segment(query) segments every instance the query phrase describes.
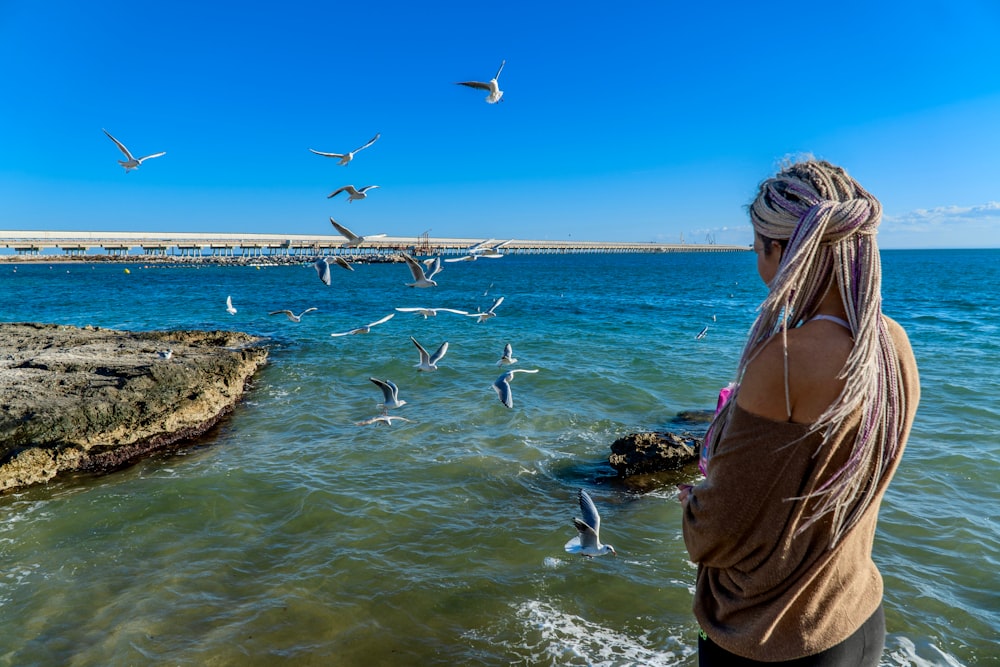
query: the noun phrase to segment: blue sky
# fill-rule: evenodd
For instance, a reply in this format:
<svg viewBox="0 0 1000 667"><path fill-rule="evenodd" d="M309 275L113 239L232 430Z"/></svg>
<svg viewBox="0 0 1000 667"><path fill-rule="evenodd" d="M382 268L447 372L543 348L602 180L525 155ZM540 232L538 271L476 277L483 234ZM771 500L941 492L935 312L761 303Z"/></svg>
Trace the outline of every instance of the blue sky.
<svg viewBox="0 0 1000 667"><path fill-rule="evenodd" d="M746 243L752 241L744 205L784 156L807 152L842 165L884 203L881 247L1000 247L1000 4L993 1L785 3L566 2L452 3L375 2L103 2L0 0L0 68L4 89L0 112L0 229L230 232L331 234L330 215L362 234L549 239ZM504 58L502 104L486 105L484 92L454 85L463 80L489 80ZM167 151L128 174L115 163L121 154L101 131L104 127L139 155ZM382 138L345 167L308 151L346 152L378 133ZM347 183L381 186L360 203L326 196Z"/></svg>

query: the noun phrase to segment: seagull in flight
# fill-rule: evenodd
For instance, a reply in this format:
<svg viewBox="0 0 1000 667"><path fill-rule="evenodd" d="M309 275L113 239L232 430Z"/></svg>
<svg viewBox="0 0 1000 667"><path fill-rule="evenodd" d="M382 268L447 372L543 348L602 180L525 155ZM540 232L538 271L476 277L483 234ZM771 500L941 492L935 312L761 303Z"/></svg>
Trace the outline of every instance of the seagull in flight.
<svg viewBox="0 0 1000 667"><path fill-rule="evenodd" d="M233 306L232 302L231 295L227 296L226 303L226 310L229 314L234 315L239 311Z"/></svg>
<svg viewBox="0 0 1000 667"><path fill-rule="evenodd" d="M504 302L504 297L502 296L497 298L491 307L487 311L478 313L470 313L469 317L477 317L477 323L481 323L488 319L492 318L496 316L495 309Z"/></svg>
<svg viewBox="0 0 1000 667"><path fill-rule="evenodd" d="M695 337L696 340L699 340L705 337L708 331L709 327L705 326Z"/></svg>
<svg viewBox="0 0 1000 667"><path fill-rule="evenodd" d="M384 414L382 415L378 415L362 421L355 422L355 425L360 426L372 425L373 424L377 426L380 423L384 423L391 426L393 421L412 422L412 420L400 416Z"/></svg>
<svg viewBox="0 0 1000 667"><path fill-rule="evenodd" d="M402 253L402 257L409 267L414 280L412 283L407 283L408 287L422 288L435 287L437 283L425 274L424 270L420 263L406 253Z"/></svg>
<svg viewBox="0 0 1000 667"><path fill-rule="evenodd" d="M332 192L327 198L332 198L342 192L348 192L348 204L355 200L364 200L367 196L367 190L378 188L381 186L375 185L368 185L358 189L353 185L346 185Z"/></svg>
<svg viewBox="0 0 1000 667"><path fill-rule="evenodd" d="M371 376L369 380L379 387L383 394L383 403L379 404L383 411L383 414L387 414L388 410L398 408L406 404L407 402L398 398L398 388L391 380L382 380Z"/></svg>
<svg viewBox="0 0 1000 667"><path fill-rule="evenodd" d="M269 315L285 314L290 321L297 323L301 321L302 316L310 312L318 310L316 307L311 307L303 311L297 315L290 310L286 309L269 312Z"/></svg>
<svg viewBox="0 0 1000 667"><path fill-rule="evenodd" d="M390 313L390 314L376 321L363 326L345 332L337 333L330 333L332 337L361 334L365 334L370 332L372 327L376 326L385 322L394 317L395 313Z"/></svg>
<svg viewBox="0 0 1000 667"><path fill-rule="evenodd" d="M489 93L485 99L489 104L494 104L502 101L503 93L499 88L498 83L498 79L506 62L503 59L495 76L488 82L467 81L463 82L457 82L457 85L462 85L477 89L488 91Z"/></svg>
<svg viewBox="0 0 1000 667"><path fill-rule="evenodd" d="M372 139L362 146L348 153L344 154L333 153L317 151L310 148L309 150L315 154L326 157L338 159L340 165L348 165L353 159L356 153L372 145L380 137L380 133L377 133Z"/></svg>
<svg viewBox="0 0 1000 667"><path fill-rule="evenodd" d="M108 132L102 128L102 130L116 145L125 156L127 160L118 160L118 163L125 169L126 173L133 169L137 169L143 161L165 155L165 151L138 158L135 158L131 153L124 145Z"/></svg>
<svg viewBox="0 0 1000 667"><path fill-rule="evenodd" d="M398 307L394 310L401 312L412 312L421 315L426 319L429 317L436 316L438 312L445 312L463 315L469 315L468 311L446 308L436 308L414 307Z"/></svg>
<svg viewBox="0 0 1000 667"><path fill-rule="evenodd" d="M324 257L318 257L314 263L319 279L325 284L329 286L331 282L330 262ZM354 271L353 267L345 260L339 256L335 256L333 261L338 265L350 271Z"/></svg>
<svg viewBox="0 0 1000 667"><path fill-rule="evenodd" d="M349 229L337 222L330 216L330 221L334 228L348 240L341 247L356 247L371 239L385 237L386 233L365 236L361 236L354 233Z"/></svg>
<svg viewBox="0 0 1000 667"><path fill-rule="evenodd" d="M517 362L517 359L513 357L512 347L509 343L504 346L503 352L501 358L497 361L496 365L499 367L505 365L511 365Z"/></svg>
<svg viewBox="0 0 1000 667"><path fill-rule="evenodd" d="M437 364L446 353L449 346L449 342L444 342L433 355L429 355L427 351L416 339L411 336L411 340L418 349L420 357L420 362L414 366L420 371L433 371L437 370Z"/></svg>
<svg viewBox="0 0 1000 667"><path fill-rule="evenodd" d="M422 261L429 271L425 276L429 279L433 279L434 276L442 270L441 255L436 255Z"/></svg>
<svg viewBox="0 0 1000 667"><path fill-rule="evenodd" d="M521 372L528 373L537 373L539 369L510 369L499 376L492 385L500 401L508 408L512 408L513 404L512 389L511 391L510 383L513 379L515 373Z"/></svg>
<svg viewBox="0 0 1000 667"><path fill-rule="evenodd" d="M609 544L601 544L599 537L600 523L600 518L597 508L590 496L581 488L579 494L579 502L583 518L573 518L574 524L580 534L567 542L564 548L568 553L578 553L587 557L594 557L608 554L617 555L614 547Z"/></svg>

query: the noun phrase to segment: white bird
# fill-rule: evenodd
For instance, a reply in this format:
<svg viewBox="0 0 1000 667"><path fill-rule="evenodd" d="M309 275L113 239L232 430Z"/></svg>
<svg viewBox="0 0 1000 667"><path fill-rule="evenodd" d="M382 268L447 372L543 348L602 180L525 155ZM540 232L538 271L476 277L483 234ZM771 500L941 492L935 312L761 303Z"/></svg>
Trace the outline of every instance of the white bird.
<svg viewBox="0 0 1000 667"><path fill-rule="evenodd" d="M378 188L381 186L375 185L368 185L358 189L353 185L346 185L332 192L327 198L332 198L342 192L348 192L348 204L355 200L364 200L367 196L367 190Z"/></svg>
<svg viewBox="0 0 1000 667"><path fill-rule="evenodd" d="M125 146L108 132L102 128L102 130L116 145L128 160L118 160L118 163L125 169L126 173L133 169L137 169L143 161L165 155L164 151L138 158L135 158Z"/></svg>
<svg viewBox="0 0 1000 667"><path fill-rule="evenodd" d="M429 269L429 272L425 274L428 279L433 279L435 275L441 272L442 268L441 258L439 254L433 257L423 260L424 265Z"/></svg>
<svg viewBox="0 0 1000 667"><path fill-rule="evenodd" d="M319 279L325 284L329 286L332 282L332 278L330 268L330 262L324 257L319 257L314 261L314 266L317 272ZM354 271L353 267L345 260L338 256L334 256L334 263L350 271Z"/></svg>
<svg viewBox="0 0 1000 667"><path fill-rule="evenodd" d="M457 85L462 85L478 89L485 90L489 93L485 99L488 103L493 104L501 101L504 93L499 89L498 78L505 64L505 60L502 60L501 64L495 76L488 82L467 81L463 82L457 82Z"/></svg>
<svg viewBox="0 0 1000 667"><path fill-rule="evenodd" d="M450 263L458 262L463 261L477 261L477 255L471 254L462 256L453 258L449 258L443 261Z"/></svg>
<svg viewBox="0 0 1000 667"><path fill-rule="evenodd" d="M169 360L172 356L173 352L172 349L167 349L163 350L157 351L158 358L166 359Z"/></svg>
<svg viewBox="0 0 1000 667"><path fill-rule="evenodd" d="M384 423L391 426L393 421L412 422L412 420L400 416L384 414L360 421L354 423L358 426L364 426L373 424L378 425L378 423Z"/></svg>
<svg viewBox="0 0 1000 667"><path fill-rule="evenodd" d="M421 288L435 287L437 283L426 275L421 264L408 254L402 252L402 257L410 269L414 282L406 284L410 287Z"/></svg>
<svg viewBox="0 0 1000 667"><path fill-rule="evenodd" d="M574 517L573 522L579 533L578 535L567 542L564 548L568 553L576 553L589 557L599 556L608 554L617 555L614 547L609 544L601 544L599 537L600 524L601 520L595 504L585 490L579 489L579 502L582 514L582 519Z"/></svg>
<svg viewBox="0 0 1000 667"><path fill-rule="evenodd" d="M503 365L511 365L517 362L517 359L513 357L512 347L509 343L504 346L503 352L501 357L496 364L499 367Z"/></svg>
<svg viewBox="0 0 1000 667"><path fill-rule="evenodd" d="M330 335L334 337L344 336L348 335L365 334L370 332L372 327L376 326L385 322L394 317L395 313L390 313L390 314L376 321L363 326L345 332L337 333L331 333Z"/></svg>
<svg viewBox="0 0 1000 667"><path fill-rule="evenodd" d="M704 338L708 331L709 327L705 326L695 337L696 341L697 340Z"/></svg>
<svg viewBox="0 0 1000 667"><path fill-rule="evenodd" d="M232 302L231 295L227 296L226 303L226 310L229 314L234 315L239 311L233 306Z"/></svg>
<svg viewBox="0 0 1000 667"><path fill-rule="evenodd" d="M372 139L362 146L348 153L342 154L317 151L310 148L309 150L315 154L327 157L339 159L339 164L346 166L354 157L356 153L372 145L380 137L380 133L377 133Z"/></svg>
<svg viewBox="0 0 1000 667"><path fill-rule="evenodd" d="M510 383L513 379L515 373L521 372L528 373L537 373L539 369L510 369L499 376L492 385L500 401L508 408L512 408L513 404L512 389L511 391Z"/></svg>
<svg viewBox="0 0 1000 667"><path fill-rule="evenodd" d="M269 315L285 314L290 321L297 323L301 321L302 316L310 312L318 310L316 307L311 307L303 311L297 315L290 310L286 309L269 312Z"/></svg>
<svg viewBox="0 0 1000 667"><path fill-rule="evenodd" d="M423 316L425 320L429 317L436 316L438 312L445 312L463 315L469 315L468 311L446 308L435 308L413 307L398 307L394 310L401 312L413 312Z"/></svg>
<svg viewBox="0 0 1000 667"><path fill-rule="evenodd" d="M385 237L385 233L376 234L374 235L362 236L355 234L350 230L336 221L331 216L330 221L334 228L348 240L342 247L356 247L366 241L371 239Z"/></svg>
<svg viewBox="0 0 1000 667"><path fill-rule="evenodd" d="M496 316L495 309L504 301L504 297L502 296L495 300L494 304L485 312L473 313L468 314L471 317L477 317L477 324Z"/></svg>
<svg viewBox="0 0 1000 667"><path fill-rule="evenodd" d="M383 380L373 377L369 377L370 381L380 388L384 397L383 402L379 405L383 410L383 415L390 409L396 409L406 404L407 402L398 398L398 388L391 380Z"/></svg>
<svg viewBox="0 0 1000 667"><path fill-rule="evenodd" d="M493 238L473 246L467 252L478 255L482 257L497 258L504 256L498 251L502 248L511 243L512 239L497 243Z"/></svg>
<svg viewBox="0 0 1000 667"><path fill-rule="evenodd" d="M437 370L437 364L446 353L449 346L449 342L444 342L433 355L429 355L427 351L416 339L411 336L411 340L418 349L420 357L420 362L414 366L420 371L433 371Z"/></svg>

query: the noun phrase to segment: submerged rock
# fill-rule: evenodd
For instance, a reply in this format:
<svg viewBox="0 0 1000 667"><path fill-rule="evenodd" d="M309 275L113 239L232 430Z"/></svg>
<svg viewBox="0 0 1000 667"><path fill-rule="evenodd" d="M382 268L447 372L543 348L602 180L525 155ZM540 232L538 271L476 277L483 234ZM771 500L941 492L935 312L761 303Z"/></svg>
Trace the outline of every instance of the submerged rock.
<svg viewBox="0 0 1000 667"><path fill-rule="evenodd" d="M108 471L145 455L202 434L233 409L255 372L266 362L268 352L262 339L236 332L214 331L179 331L135 332L26 323L1 323L0 328L0 492L47 481L71 471Z"/></svg>
<svg viewBox="0 0 1000 667"><path fill-rule="evenodd" d="M617 440L611 446L612 453L609 457L609 463L617 472L620 478L679 469L697 460L702 441L688 433L680 434L669 432L643 432L628 435Z"/></svg>

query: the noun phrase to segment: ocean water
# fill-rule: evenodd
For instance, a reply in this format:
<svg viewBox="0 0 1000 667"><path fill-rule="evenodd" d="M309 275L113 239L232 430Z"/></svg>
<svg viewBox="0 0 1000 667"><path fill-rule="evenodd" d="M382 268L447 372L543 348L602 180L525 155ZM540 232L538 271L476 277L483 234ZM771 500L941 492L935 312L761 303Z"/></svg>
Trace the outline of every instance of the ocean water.
<svg viewBox="0 0 1000 667"><path fill-rule="evenodd" d="M38 263L0 264L0 319L133 329L238 329L270 338L271 358L231 416L196 443L105 476L78 476L0 497L0 665L696 665L697 626L690 611L695 568L686 558L673 484L693 479L697 470L663 475L638 487L619 482L606 462L612 441L634 431L683 428L671 422L680 411L713 408L718 388L731 380L743 339L764 294L751 253L512 256L446 265L433 290L409 290L405 265L357 265L353 274L335 268L333 287L322 285L312 267L164 266ZM886 665L1000 665L1000 484L1000 385L996 366L1000 353L1000 251L883 251L885 312L907 327L920 366L923 396L906 455L882 508L874 556L886 580ZM565 553L580 487L588 489L603 514L603 540L616 546L619 556L588 560ZM409 305L486 310L499 295L506 300L487 323L449 314L428 318L402 312L367 335L330 337ZM393 379L407 404L395 412L413 422L359 427L354 423L376 414L381 396L368 377ZM502 407L491 387L503 345L509 341L521 367L540 370L513 379L514 408ZM418 373L412 336L429 349L451 343L437 373ZM269 310L319 308L295 324ZM230 317L223 306L228 294L239 312Z"/></svg>

